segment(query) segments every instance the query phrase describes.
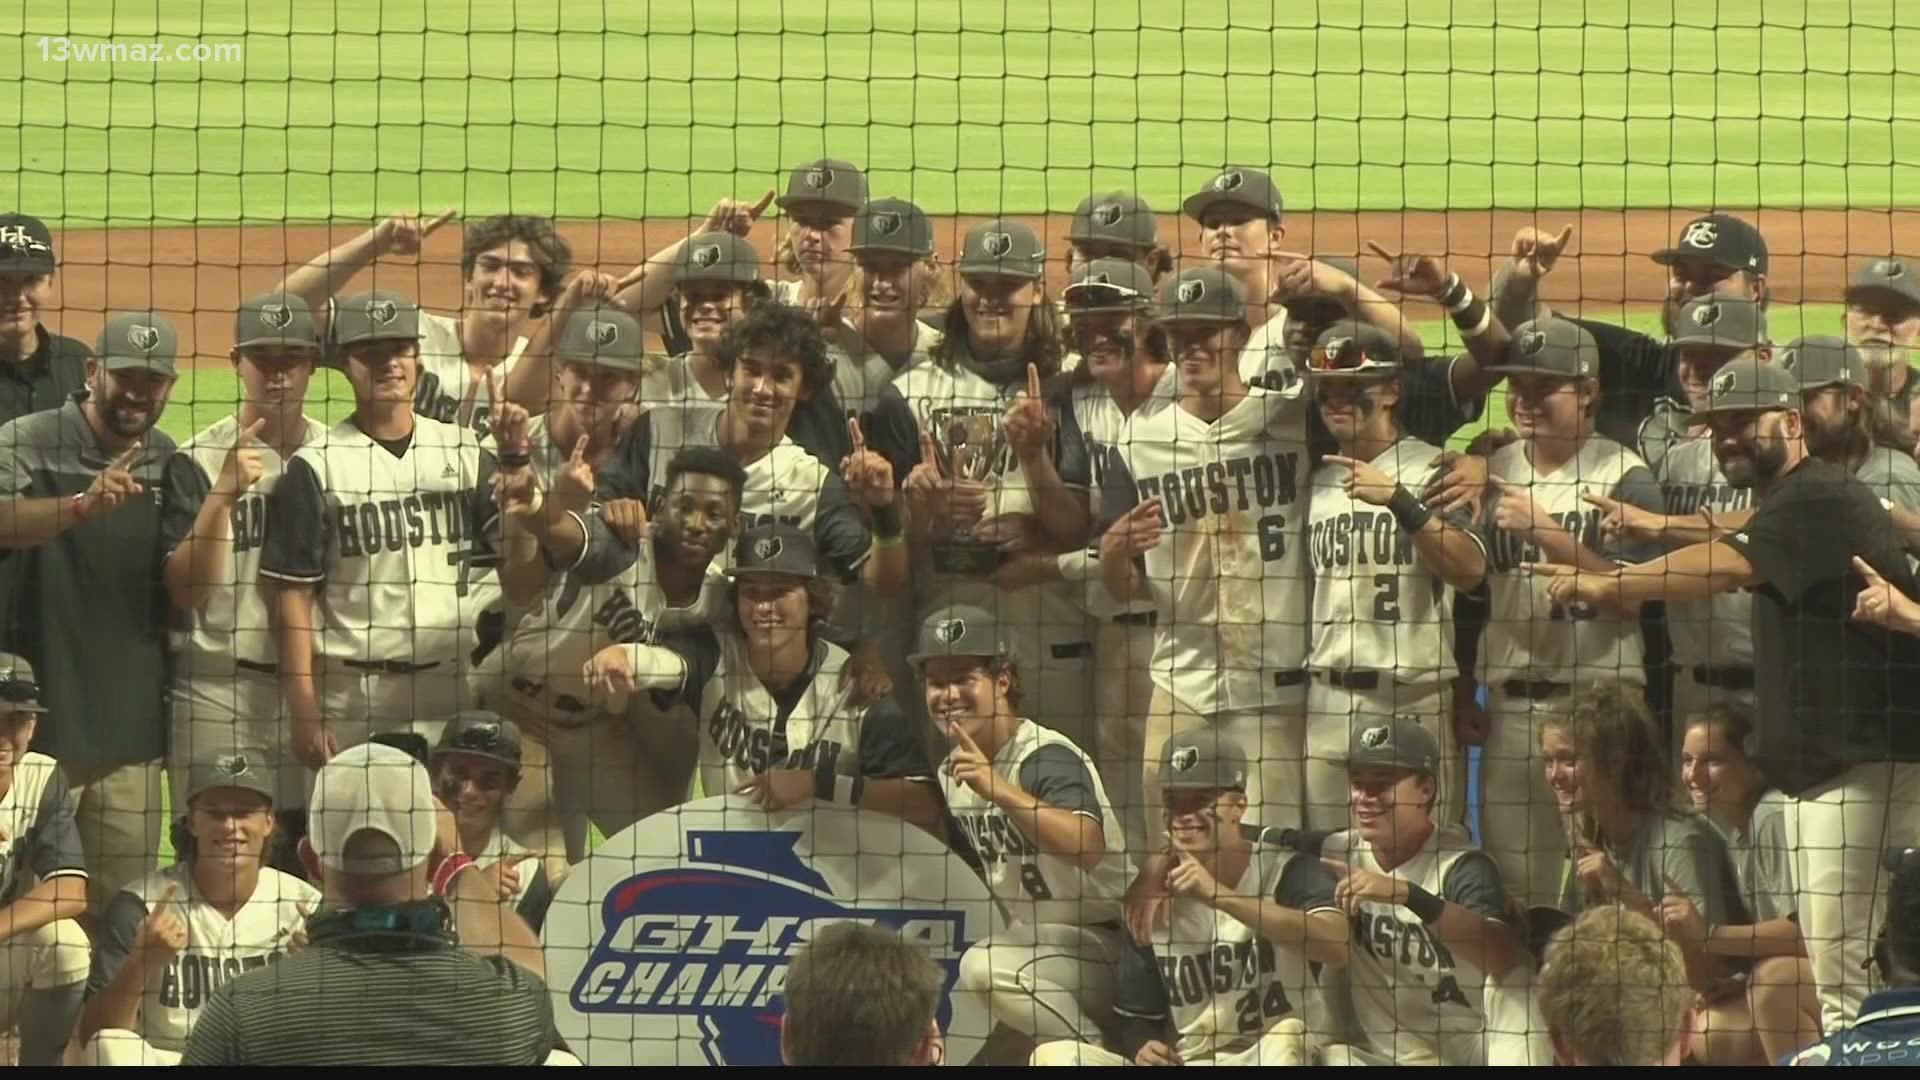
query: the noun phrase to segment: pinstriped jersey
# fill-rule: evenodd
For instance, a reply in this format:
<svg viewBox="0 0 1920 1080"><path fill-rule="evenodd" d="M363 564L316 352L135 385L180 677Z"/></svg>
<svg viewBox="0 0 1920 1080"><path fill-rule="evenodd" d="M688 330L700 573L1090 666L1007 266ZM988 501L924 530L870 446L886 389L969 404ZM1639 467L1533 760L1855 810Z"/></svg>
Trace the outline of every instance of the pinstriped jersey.
<svg viewBox="0 0 1920 1080"><path fill-rule="evenodd" d="M132 951L138 927L171 885L178 890L170 906L187 930L186 947L170 961L158 981L142 995L135 1031L156 1048L176 1052L183 1049L201 1008L218 986L239 975L271 964L289 953L294 934L320 905L321 893L310 884L270 867L261 867L254 891L231 919L202 897L193 882L189 864L179 863L134 881L114 897L107 907L89 981L90 990L97 993L108 985Z"/></svg>
<svg viewBox="0 0 1920 1080"><path fill-rule="evenodd" d="M1067 737L1024 718L1008 741L994 754L993 769L1045 804L1093 819L1101 827L1106 847L1105 858L1089 871L1070 859L1044 852L996 805L940 768L936 772L943 796L963 839L961 846L972 855L990 889L1016 923L1057 923L1086 926L1118 919L1122 897L1131 878L1123 832L1090 758Z"/></svg>
<svg viewBox="0 0 1920 1080"><path fill-rule="evenodd" d="M1485 972L1472 956L1457 956L1441 942L1438 932L1401 905L1367 901L1350 918L1352 948L1347 969L1351 995L1360 1025L1372 1049L1406 1064L1486 1065ZM1505 920L1505 898L1497 868L1489 856L1475 848L1464 830L1440 825L1412 859L1385 872L1368 843L1353 831L1340 831L1326 838L1320 853L1330 860L1404 881L1492 920Z"/></svg>
<svg viewBox="0 0 1920 1080"><path fill-rule="evenodd" d="M1351 470L1342 465L1322 464L1312 475L1307 546L1313 569L1313 646L1307 665L1314 670L1353 670L1390 672L1403 681L1416 684L1449 681L1454 670L1452 590L1416 550L1411 537L1388 509L1350 497L1343 486ZM1433 476L1440 449L1407 436L1371 460L1396 483L1418 493ZM1470 530L1470 523L1463 514L1448 517L1449 527Z"/></svg>
<svg viewBox="0 0 1920 1080"><path fill-rule="evenodd" d="M1131 419L1109 463L1101 500L1101 521L1110 523L1147 498L1161 498L1161 541L1144 557L1144 576L1160 614L1151 673L1155 684L1204 716L1215 711L1296 705L1304 700L1305 682L1297 678L1307 659L1311 579L1304 541L1308 506L1307 405L1298 390L1276 394L1253 386L1243 400L1211 424L1176 406Z"/></svg>
<svg viewBox="0 0 1920 1080"><path fill-rule="evenodd" d="M250 444L262 466L258 479L229 508L230 537L219 573L211 585L205 604L199 611L183 614L175 610L171 641L173 656L171 671L176 684L190 678L232 675L236 659L268 664L277 661L277 650L264 593L258 580L261 553L266 535L266 503L286 468L277 451L255 438ZM228 415L197 434L168 459L164 472L161 520L162 549L168 560L191 534L199 512L242 430L236 415ZM304 418L303 444L323 438L327 428L315 419Z"/></svg>
<svg viewBox="0 0 1920 1080"><path fill-rule="evenodd" d="M1546 556L1532 536L1498 529L1492 524L1497 492L1489 491L1480 526L1490 557L1488 584L1492 605L1480 648L1481 681L1492 686L1511 679L1566 681L1602 678L1644 683L1643 644L1637 619L1604 616L1586 604L1558 606L1547 597L1547 579L1522 568L1524 563L1542 563ZM1637 454L1597 433L1586 440L1575 455L1548 476L1535 474L1524 440L1499 449L1489 458L1489 475L1526 489L1538 507L1584 546L1619 563L1638 563L1658 555L1647 543L1604 543L1600 532L1601 510L1583 500L1586 493L1605 496L1658 512L1663 504L1657 484Z"/></svg>
<svg viewBox="0 0 1920 1080"><path fill-rule="evenodd" d="M267 540L259 561L262 576L315 587L316 654L334 659L428 663L461 660L474 648L474 628L467 603L478 569L490 573L497 561L498 514L491 491L495 460L471 431L416 415L411 438L390 448L368 437L349 417L297 452L267 503Z"/></svg>

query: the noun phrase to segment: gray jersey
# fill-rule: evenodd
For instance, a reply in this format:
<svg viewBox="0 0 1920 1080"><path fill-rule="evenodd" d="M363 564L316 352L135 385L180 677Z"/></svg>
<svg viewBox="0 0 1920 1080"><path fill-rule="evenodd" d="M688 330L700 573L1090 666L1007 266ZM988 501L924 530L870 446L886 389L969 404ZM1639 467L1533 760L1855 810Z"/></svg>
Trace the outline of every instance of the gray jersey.
<svg viewBox="0 0 1920 1080"><path fill-rule="evenodd" d="M904 371L925 359L942 338L940 331L917 320L913 323L914 337L912 348L904 357L890 358L872 349L856 328L846 324L829 335L829 355L833 363L833 384L836 396L849 418L865 418L877 408L882 391Z"/></svg>
<svg viewBox="0 0 1920 1080"><path fill-rule="evenodd" d="M724 410L727 400L726 390L716 397L708 392L691 371L694 356L690 353L667 358L643 377L638 392L640 404L649 409L673 408L683 410L694 416L717 415Z"/></svg>
<svg viewBox="0 0 1920 1080"><path fill-rule="evenodd" d="M1798 909L1792 851L1789 846L1786 819L1789 799L1777 789L1767 791L1759 800L1744 831L1725 828L1715 819L1708 817L1725 843L1737 874L1744 906L1755 922L1792 917Z"/></svg>
<svg viewBox="0 0 1920 1080"><path fill-rule="evenodd" d="M1439 933L1401 905L1365 901L1351 917L1352 956L1346 971L1359 1024L1373 1050L1407 1063L1438 1063L1450 1066L1486 1065L1486 975L1471 956L1457 956L1440 941ZM1491 920L1506 920L1506 898L1496 865L1487 854L1473 847L1471 837L1462 829L1437 826L1415 857L1386 872L1367 843L1351 830L1332 834L1321 847L1323 857L1406 882Z"/></svg>
<svg viewBox="0 0 1920 1080"><path fill-rule="evenodd" d="M1350 471L1346 466L1323 463L1312 473L1307 548L1313 569L1313 643L1307 667L1319 671L1357 670L1390 673L1404 685L1429 685L1450 680L1455 669L1453 591L1415 549L1411 538L1389 510L1348 496L1344 485ZM1432 477L1441 450L1408 436L1383 451L1370 462L1407 490L1419 492ZM1471 520L1464 514L1443 515L1450 527L1471 531ZM1479 534L1468 532L1483 546Z"/></svg>
<svg viewBox="0 0 1920 1080"><path fill-rule="evenodd" d="M1920 511L1920 465L1909 455L1883 445L1875 445L1854 474L1884 503L1907 511Z"/></svg>
<svg viewBox="0 0 1920 1080"><path fill-rule="evenodd" d="M14 766L11 783L0 799L0 905L13 903L37 882L63 876L87 877L80 834L75 821L76 799L59 765L49 756L29 750Z"/></svg>
<svg viewBox="0 0 1920 1080"><path fill-rule="evenodd" d="M1694 666L1727 667L1750 667L1754 661L1751 631L1752 597L1744 590L1718 594L1706 601L1668 601L1664 607L1674 666L1683 671ZM1670 444L1662 458L1658 474L1668 515L1693 515L1704 509L1717 515L1751 509L1754 492L1752 488L1737 488L1728 483L1715 456L1711 435L1691 435Z"/></svg>
<svg viewBox="0 0 1920 1080"><path fill-rule="evenodd" d="M1625 844L1610 844L1606 852L1620 876L1657 906L1666 894L1669 878L1697 908L1708 925L1743 925L1750 922L1732 860L1717 828L1694 814L1668 813L1646 817ZM1577 914L1587 906L1586 890L1573 872L1574 859L1569 854L1563 873L1559 908L1568 914Z"/></svg>

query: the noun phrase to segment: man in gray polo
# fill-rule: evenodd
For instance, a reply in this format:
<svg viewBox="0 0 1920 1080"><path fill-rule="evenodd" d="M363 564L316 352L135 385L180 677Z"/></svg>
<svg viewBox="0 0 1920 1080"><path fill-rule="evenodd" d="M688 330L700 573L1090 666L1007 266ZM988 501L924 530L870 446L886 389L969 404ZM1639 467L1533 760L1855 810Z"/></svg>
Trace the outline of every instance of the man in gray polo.
<svg viewBox="0 0 1920 1080"><path fill-rule="evenodd" d="M1874 396L1886 398L1894 416L1911 424L1916 380L1912 372L1913 348L1920 339L1920 264L1896 257L1869 259L1858 268L1845 293L1844 327L1847 340L1861 352L1871 374Z"/></svg>
<svg viewBox="0 0 1920 1080"><path fill-rule="evenodd" d="M96 914L111 894L156 867L162 813L161 770L168 726L164 706L166 603L160 582L159 499L163 469L176 444L157 427L176 379L177 333L165 318L144 312L110 316L100 334L86 390L56 409L35 412L0 426L0 547L14 550L11 584L0 596L0 638L39 670L50 715L41 734L41 749L61 762L78 799L77 819L90 872L89 901Z"/></svg>

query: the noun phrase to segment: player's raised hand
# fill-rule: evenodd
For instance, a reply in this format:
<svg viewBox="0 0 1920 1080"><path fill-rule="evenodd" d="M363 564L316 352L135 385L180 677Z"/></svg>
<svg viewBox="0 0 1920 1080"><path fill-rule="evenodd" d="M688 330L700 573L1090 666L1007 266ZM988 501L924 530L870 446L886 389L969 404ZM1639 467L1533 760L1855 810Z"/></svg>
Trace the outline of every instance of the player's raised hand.
<svg viewBox="0 0 1920 1080"><path fill-rule="evenodd" d="M949 776L990 801L1010 791L1011 785L997 773L990 759L963 726L954 723L949 729L957 743L947 759L946 768Z"/></svg>
<svg viewBox="0 0 1920 1080"><path fill-rule="evenodd" d="M1414 253L1396 254L1375 241L1369 239L1365 244L1376 255L1389 263L1388 276L1376 282L1375 288L1408 296L1435 297L1447 287L1449 275L1439 261L1432 256Z"/></svg>
<svg viewBox="0 0 1920 1080"><path fill-rule="evenodd" d="M595 473L587 454L590 443L589 435L582 435L578 439L566 463L556 471L551 487L551 495L558 509L584 514L592 503L596 482Z"/></svg>
<svg viewBox="0 0 1920 1080"><path fill-rule="evenodd" d="M524 467L531 450L530 428L531 415L525 406L507 399L503 396L495 370L490 368L485 375L485 386L488 398L490 432L495 443L502 468Z"/></svg>
<svg viewBox="0 0 1920 1080"><path fill-rule="evenodd" d="M1349 472L1344 481L1344 487L1348 497L1372 505L1385 507L1399 487L1384 471L1371 463L1340 455L1326 455L1323 460L1328 463L1347 468Z"/></svg>
<svg viewBox="0 0 1920 1080"><path fill-rule="evenodd" d="M583 665L582 677L590 686L598 688L610 696L621 694L631 694L637 690L627 646L616 644L601 649Z"/></svg>
<svg viewBox="0 0 1920 1080"><path fill-rule="evenodd" d="M734 789L734 794L746 795L759 807L770 812L786 809L816 798L815 778L812 770L777 768L756 774Z"/></svg>
<svg viewBox="0 0 1920 1080"><path fill-rule="evenodd" d="M1321 862L1335 877L1337 881L1334 897L1335 904L1349 916L1356 914L1363 903L1372 903L1393 906L1404 904L1407 896L1407 882L1384 874L1352 866L1338 860L1322 857Z"/></svg>
<svg viewBox="0 0 1920 1080"><path fill-rule="evenodd" d="M1863 558L1854 555L1851 566L1863 581L1863 589L1857 594L1852 618L1856 621L1874 624L1905 633L1920 633L1920 604L1890 583Z"/></svg>
<svg viewBox="0 0 1920 1080"><path fill-rule="evenodd" d="M1680 940L1697 944L1704 944L1708 929L1701 914L1683 889L1668 875L1663 874L1663 895L1657 909L1658 920L1668 935Z"/></svg>
<svg viewBox="0 0 1920 1080"><path fill-rule="evenodd" d="M913 514L927 520L945 516L948 512L946 496L950 486L940 466L936 449L931 435L923 429L919 436L921 452L920 459L912 468L903 487Z"/></svg>
<svg viewBox="0 0 1920 1080"><path fill-rule="evenodd" d="M330 728L323 719L306 720L295 718L290 724L290 743L292 752L298 761L309 769L318 770L338 752L336 740Z"/></svg>
<svg viewBox="0 0 1920 1080"><path fill-rule="evenodd" d="M259 448L254 444L266 423L266 417L259 417L240 432L225 456L219 473L212 486L210 493L227 498L236 498L251 489L261 476L263 467Z"/></svg>
<svg viewBox="0 0 1920 1080"><path fill-rule="evenodd" d="M143 485L133 478L130 469L144 451L144 444L136 443L120 453L95 477L82 497L80 507L80 516L84 519L115 510L144 491Z"/></svg>
<svg viewBox="0 0 1920 1080"><path fill-rule="evenodd" d="M500 901L505 902L514 900L520 893L521 883L519 865L533 856L531 852L521 852L504 856L480 871L495 890Z"/></svg>
<svg viewBox="0 0 1920 1080"><path fill-rule="evenodd" d="M1589 846L1575 850L1574 874L1591 896L1603 902L1611 902L1621 897L1624 881L1609 855L1602 849Z"/></svg>
<svg viewBox="0 0 1920 1080"><path fill-rule="evenodd" d="M504 517L524 521L539 513L543 506L544 498L533 470L526 468L497 471L492 478L494 503Z"/></svg>
<svg viewBox="0 0 1920 1080"><path fill-rule="evenodd" d="M1666 520L1664 515L1602 495L1583 493L1582 498L1585 503L1600 510L1602 514L1600 525L1602 541L1631 540L1657 540L1664 535Z"/></svg>
<svg viewBox="0 0 1920 1080"><path fill-rule="evenodd" d="M1159 1040L1149 1040L1138 1049L1133 1063L1138 1066L1154 1067L1182 1066L1183 1062L1179 1056L1166 1042Z"/></svg>
<svg viewBox="0 0 1920 1080"><path fill-rule="evenodd" d="M295 910L300 919L289 933L287 947L288 955L294 955L305 949L310 943L310 933L307 925L318 905L318 900L300 900L295 903Z"/></svg>
<svg viewBox="0 0 1920 1080"><path fill-rule="evenodd" d="M1216 879L1196 857L1185 851L1176 851L1174 864L1167 874L1167 885L1170 892L1177 896L1184 896L1210 904L1216 900L1220 890Z"/></svg>
<svg viewBox="0 0 1920 1080"><path fill-rule="evenodd" d="M619 306L614 298L620 284L619 279L602 272L591 270L579 270L568 278L554 304L553 313L558 316L585 308L603 304Z"/></svg>
<svg viewBox="0 0 1920 1080"><path fill-rule="evenodd" d="M842 478L852 496L859 502L871 508L878 509L892 504L896 495L892 465L881 455L867 447L859 420L849 417L848 426L852 450L841 462Z"/></svg>
<svg viewBox="0 0 1920 1080"><path fill-rule="evenodd" d="M845 310L852 295L852 288L849 284L831 298L816 297L806 301L806 308L817 324L824 331L835 331L845 326Z"/></svg>
<svg viewBox="0 0 1920 1080"><path fill-rule="evenodd" d="M1566 224L1558 234L1551 234L1532 226L1524 226L1516 231L1512 244L1511 256L1515 274L1526 279L1542 278L1552 271L1558 260L1570 248L1575 232L1573 224Z"/></svg>
<svg viewBox="0 0 1920 1080"><path fill-rule="evenodd" d="M757 221L774 201L777 191L771 187L754 203L729 197L717 200L708 213L699 232L729 232L743 238L748 237Z"/></svg>
<svg viewBox="0 0 1920 1080"><path fill-rule="evenodd" d="M1156 928L1169 924L1171 895L1167 889L1167 878L1175 862L1168 839L1167 849L1148 853L1123 899L1124 920L1130 937L1141 945L1151 944Z"/></svg>
<svg viewBox="0 0 1920 1080"><path fill-rule="evenodd" d="M1102 535L1099 549L1100 557L1130 559L1141 556L1157 547L1162 539L1161 512L1161 499L1156 496L1143 501L1114 521Z"/></svg>
<svg viewBox="0 0 1920 1080"><path fill-rule="evenodd" d="M608 499L601 504L601 516L603 521L616 537L628 546L636 548L650 537L649 521L644 501L633 498Z"/></svg>
<svg viewBox="0 0 1920 1080"><path fill-rule="evenodd" d="M1054 421L1043 397L1042 379L1036 364L1028 363L1026 389L1009 404L1003 419L1003 431L1008 445L1020 461L1025 462L1038 459L1049 453L1055 428Z"/></svg>
<svg viewBox="0 0 1920 1080"><path fill-rule="evenodd" d="M450 207L431 219L424 219L418 215L394 213L373 228L373 234L376 250L381 254L413 255L419 253L425 240L452 218L457 210Z"/></svg>
<svg viewBox="0 0 1920 1080"><path fill-rule="evenodd" d="M1476 517L1489 484L1487 457L1446 450L1435 459L1435 473L1420 494L1430 509L1442 513L1465 509Z"/></svg>
<svg viewBox="0 0 1920 1080"><path fill-rule="evenodd" d="M1318 296L1345 297L1353 293L1356 281L1337 267L1313 259L1309 254L1288 251L1275 250L1270 252L1277 268L1267 300L1271 304L1282 304L1295 300Z"/></svg>
<svg viewBox="0 0 1920 1080"><path fill-rule="evenodd" d="M188 933L186 924L176 911L176 903L183 898L179 884L170 880L161 894L153 903L136 929L134 949L142 954L149 963L159 966L167 964L186 947Z"/></svg>
<svg viewBox="0 0 1920 1080"><path fill-rule="evenodd" d="M1525 534L1530 534L1542 529L1558 527L1557 523L1532 497L1527 487L1497 477L1491 480L1498 494L1494 509L1494 524L1501 530Z"/></svg>
<svg viewBox="0 0 1920 1080"><path fill-rule="evenodd" d="M1547 595L1553 603L1564 605L1586 602L1591 603L1600 600L1606 575L1568 565L1530 562L1520 564L1517 570L1544 579Z"/></svg>

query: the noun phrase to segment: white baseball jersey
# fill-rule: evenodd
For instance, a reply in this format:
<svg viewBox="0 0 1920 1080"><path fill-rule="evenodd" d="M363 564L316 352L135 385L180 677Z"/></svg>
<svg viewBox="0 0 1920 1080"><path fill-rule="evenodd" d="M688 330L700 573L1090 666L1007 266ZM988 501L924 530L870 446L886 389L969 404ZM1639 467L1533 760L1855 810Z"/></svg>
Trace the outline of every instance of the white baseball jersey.
<svg viewBox="0 0 1920 1080"><path fill-rule="evenodd" d="M202 610L184 614L176 612L171 636L173 681L178 685L190 679L232 676L236 660L268 665L277 661L277 651L264 592L259 583L260 558L266 534L268 500L284 473L285 464L275 450L256 439L249 444L257 451L262 472L253 485L230 506L230 545ZM162 549L168 559L191 534L199 512L241 430L237 417L229 414L193 437L168 459L165 469L161 524ZM304 417L304 443L315 443L327 433L323 423Z"/></svg>
<svg viewBox="0 0 1920 1080"><path fill-rule="evenodd" d="M1170 1024L1176 1036L1173 1049L1185 1060L1226 1055L1250 1046L1281 1019L1302 1014L1319 988L1300 949L1277 947L1250 925L1195 899L1174 897L1167 926L1156 927L1150 947L1130 942L1122 955L1114 1011L1124 1019ZM1219 882L1235 895L1267 900L1306 913L1333 909L1334 880L1317 858L1255 845L1246 871L1237 883Z"/></svg>
<svg viewBox="0 0 1920 1080"><path fill-rule="evenodd" d="M942 338L942 332L917 320L913 323L914 337L910 353L898 363L872 349L863 336L849 324L829 335L835 395L849 417L865 418L877 408L883 390L908 368L923 361Z"/></svg>
<svg viewBox="0 0 1920 1080"><path fill-rule="evenodd" d="M660 650L672 658L678 671L669 687L654 694L655 704L664 711L679 703L692 707L701 730L700 779L704 793L729 793L757 774L772 769L804 769L849 776L924 778L930 774L919 740L911 732L892 697L862 708L851 703L852 686L841 684L848 653L832 643L816 638L808 671L777 696L750 669L745 638L736 630L699 627L661 637L659 645L631 648Z"/></svg>
<svg viewBox="0 0 1920 1080"><path fill-rule="evenodd" d="M0 906L12 903L37 882L61 876L87 877L84 853L74 815L77 799L55 759L30 750L14 765L11 783L0 799Z"/></svg>
<svg viewBox="0 0 1920 1080"><path fill-rule="evenodd" d="M1312 473L1307 546L1313 569L1313 644L1307 665L1315 671L1377 671L1414 685L1449 681L1454 671L1452 590L1416 550L1411 537L1388 509L1350 497L1343 486L1351 471L1345 466L1324 463ZM1406 436L1370 461L1393 481L1417 493L1432 477L1440 449ZM1469 518L1463 514L1446 516L1450 525L1473 534Z"/></svg>
<svg viewBox="0 0 1920 1080"><path fill-rule="evenodd" d="M1351 996L1360 1026L1373 1050L1404 1062L1468 1066L1485 1065L1485 974L1472 956L1457 956L1440 941L1438 932L1401 905L1368 901L1350 918L1352 949L1347 970ZM1369 845L1351 830L1334 833L1323 843L1322 857L1404 881L1492 920L1505 921L1505 896L1495 864L1462 829L1440 825L1413 858L1390 871L1383 870Z"/></svg>
<svg viewBox="0 0 1920 1080"><path fill-rule="evenodd" d="M1092 492L1102 492L1108 460L1121 444L1130 417L1155 412L1173 405L1173 380L1163 377L1147 398L1139 403L1132 414L1123 411L1107 389L1097 381L1078 376L1072 382L1067 395L1086 449ZM1075 596L1092 617L1110 617L1123 613L1146 613L1154 610L1152 600L1137 600L1124 606L1116 602L1101 580L1097 559L1101 536L1097 528L1090 537L1086 552L1062 555L1063 574L1071 582L1082 582Z"/></svg>
<svg viewBox="0 0 1920 1080"><path fill-rule="evenodd" d="M467 426L483 437L490 429L490 400L483 376L477 376L468 362L460 336L460 321L456 318L421 310L420 316L420 360L413 407L417 414L445 423L456 423L462 404L471 398L472 404ZM507 357L492 369L497 384L504 393L506 379L520 359L527 344L526 337L519 337Z"/></svg>
<svg viewBox="0 0 1920 1080"><path fill-rule="evenodd" d="M725 389L719 396L711 395L698 380L691 369L694 358L690 352L669 358L647 373L640 382L639 401L649 409L676 408L698 415L723 411L728 401Z"/></svg>
<svg viewBox="0 0 1920 1080"><path fill-rule="evenodd" d="M1044 853L997 805L947 774L944 761L936 772L946 804L980 873L1013 922L1086 926L1119 919L1122 899L1132 874L1125 852L1125 837L1092 761L1068 737L1024 718L1010 739L993 755L994 770L1043 803L1094 819L1102 829L1107 856L1091 871L1070 859Z"/></svg>
<svg viewBox="0 0 1920 1080"><path fill-rule="evenodd" d="M1278 394L1256 388L1213 424L1177 406L1132 418L1107 469L1099 519L1110 523L1147 498L1161 498L1162 540L1144 558L1144 575L1160 613L1152 674L1155 684L1201 715L1304 703L1311 579L1305 545L1308 504L1307 404L1298 389Z"/></svg>
<svg viewBox="0 0 1920 1080"><path fill-rule="evenodd" d="M1603 617L1584 603L1563 607L1548 599L1546 578L1521 568L1524 563L1541 563L1546 556L1530 536L1497 529L1492 524L1497 492L1489 491L1482 520L1483 537L1491 555L1488 582L1492 605L1479 652L1481 682L1491 685L1515 679L1568 683L1580 678L1605 678L1644 683L1643 646L1638 619ZM1535 475L1524 440L1499 449L1489 459L1489 475L1525 489L1538 506L1584 546L1619 563L1630 564L1657 557L1658 550L1644 543L1603 543L1600 530L1602 511L1582 499L1589 492L1659 512L1663 508L1659 488L1638 455L1598 433L1588 438L1573 457L1548 476Z"/></svg>
<svg viewBox="0 0 1920 1080"><path fill-rule="evenodd" d="M1751 632L1752 600L1750 593L1740 590L1717 594L1707 601L1666 601L1665 618L1673 664L1683 671L1694 666L1752 667L1753 649ZM1688 436L1671 444L1662 457L1658 474L1668 515L1692 515L1705 508L1718 515L1752 508L1754 489L1733 487L1726 479L1715 456L1711 435Z"/></svg>
<svg viewBox="0 0 1920 1080"><path fill-rule="evenodd" d="M202 1007L221 984L286 956L295 934L320 904L322 894L309 883L264 865L253 893L231 919L205 900L194 886L189 864L179 863L131 883L111 900L103 917L103 932L96 938L94 962L88 985L93 993L105 989L131 953L139 926L170 886L179 890L170 906L187 930L186 946L171 961L157 983L142 995L135 1032L159 1050L182 1051Z"/></svg>
<svg viewBox="0 0 1920 1080"><path fill-rule="evenodd" d="M298 451L268 502L268 532L259 572L271 579L315 586L316 655L342 661L428 663L463 660L474 647L474 627L468 600L477 567L490 573L497 562L498 514L491 489L495 460L472 431L419 416L406 446L391 448L374 441L347 418Z"/></svg>
<svg viewBox="0 0 1920 1080"><path fill-rule="evenodd" d="M1284 391L1300 383L1301 377L1298 367L1286 347L1288 315L1283 305L1269 320L1253 330L1241 352L1239 365L1243 381L1250 386L1257 386L1276 391Z"/></svg>

